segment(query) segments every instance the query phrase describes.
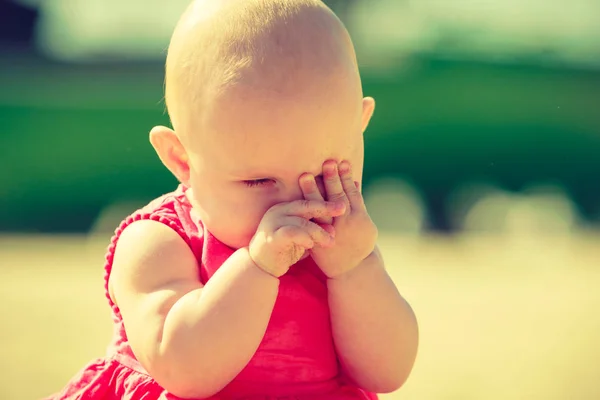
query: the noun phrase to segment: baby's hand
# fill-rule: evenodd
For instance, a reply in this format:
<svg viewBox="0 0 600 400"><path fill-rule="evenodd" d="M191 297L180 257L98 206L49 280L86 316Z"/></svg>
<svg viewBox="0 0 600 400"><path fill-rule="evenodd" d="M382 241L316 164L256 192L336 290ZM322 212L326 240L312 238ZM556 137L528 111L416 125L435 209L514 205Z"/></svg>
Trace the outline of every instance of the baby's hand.
<svg viewBox="0 0 600 400"><path fill-rule="evenodd" d="M323 166L324 183L328 201L343 201L346 206L345 212L333 219L333 226L335 230L335 244L329 248L322 248L316 247L310 250L312 257L326 275L330 278L335 278L355 268L374 251L378 234L377 230L368 213L361 193L352 176L351 166L346 160L338 164L334 161L326 161ZM324 199L318 189L313 175L307 174L300 177L300 183L305 199L315 201ZM318 218L317 222L322 222L322 218Z"/></svg>
<svg viewBox="0 0 600 400"><path fill-rule="evenodd" d="M330 247L333 243L333 228L329 225L320 225L309 220L313 218L329 218L344 214L346 206L342 201L330 202L320 200L300 200L278 204L272 207L265 213L249 246L249 254L256 265L266 272L276 277L280 277L288 271L289 267L299 261L306 251L315 247Z"/></svg>

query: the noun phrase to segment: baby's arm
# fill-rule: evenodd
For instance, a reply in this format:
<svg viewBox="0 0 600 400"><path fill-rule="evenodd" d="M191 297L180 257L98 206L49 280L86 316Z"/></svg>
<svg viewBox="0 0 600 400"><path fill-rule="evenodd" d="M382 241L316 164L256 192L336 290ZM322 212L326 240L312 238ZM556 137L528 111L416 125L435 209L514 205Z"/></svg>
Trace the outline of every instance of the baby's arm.
<svg viewBox="0 0 600 400"><path fill-rule="evenodd" d="M325 161L323 168L323 175L325 190L328 199L342 199L347 205L346 213L334 220L335 244L331 249L313 249L312 256L324 273L330 278L327 282L333 336L342 366L347 375L359 386L369 391L383 393L394 391L403 384L412 369L416 356L418 336L416 319L411 308L401 296L386 271L379 251L376 245L377 229L369 216L358 184L354 181L350 164L346 162ZM313 176L305 175L299 179L305 198L315 200L323 198Z"/></svg>
<svg viewBox="0 0 600 400"><path fill-rule="evenodd" d="M193 253L177 233L162 224L152 221L138 221L126 228L118 241L109 286L111 296L120 309L132 349L139 361L159 384L178 397L208 398L222 389L246 366L258 347L264 335L278 292L279 280L257 268L246 249L239 250L227 260L204 287L199 280L199 270Z"/></svg>
<svg viewBox="0 0 600 400"><path fill-rule="evenodd" d="M123 231L117 245L109 285L110 296L120 309L132 350L140 362L160 385L178 397L189 398L203 398L212 396L225 387L248 363L257 349L265 333L278 293L279 279L310 247L331 245L333 237L322 227L308 220L317 217L332 217L343 214L345 207L342 202L296 201L272 206L264 215L248 248L241 248L225 261L204 287L199 280L199 269L193 253L176 232L158 222L150 221L137 221Z"/></svg>
<svg viewBox="0 0 600 400"><path fill-rule="evenodd" d="M385 270L379 249L377 249L357 267L342 276L328 280L328 293L334 339L342 365L350 378L363 388L378 393L387 393L397 390L405 382L411 371L416 357L418 338L418 330L415 316L409 304L402 298L393 282Z"/></svg>

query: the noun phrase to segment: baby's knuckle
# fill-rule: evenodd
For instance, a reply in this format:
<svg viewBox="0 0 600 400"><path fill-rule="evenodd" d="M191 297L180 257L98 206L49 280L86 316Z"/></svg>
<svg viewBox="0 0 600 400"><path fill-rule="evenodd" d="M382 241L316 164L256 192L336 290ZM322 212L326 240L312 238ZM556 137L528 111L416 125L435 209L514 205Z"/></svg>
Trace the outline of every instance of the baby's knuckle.
<svg viewBox="0 0 600 400"><path fill-rule="evenodd" d="M350 196L358 198L362 197L362 196L359 190L353 185L352 186L348 191L347 191Z"/></svg>
<svg viewBox="0 0 600 400"><path fill-rule="evenodd" d="M330 195L329 196L329 200L334 202L340 200L344 199L346 197L345 193L341 192L342 193L334 193Z"/></svg>
<svg viewBox="0 0 600 400"><path fill-rule="evenodd" d="M298 200L299 204L299 206L303 209L307 211L312 209L314 205L314 201L308 200L309 199L304 199L302 200Z"/></svg>

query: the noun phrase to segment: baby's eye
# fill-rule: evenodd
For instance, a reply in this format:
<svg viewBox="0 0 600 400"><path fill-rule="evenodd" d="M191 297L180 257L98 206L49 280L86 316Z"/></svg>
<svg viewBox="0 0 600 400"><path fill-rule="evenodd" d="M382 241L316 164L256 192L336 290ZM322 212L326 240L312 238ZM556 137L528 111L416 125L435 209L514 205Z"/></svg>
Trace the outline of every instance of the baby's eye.
<svg viewBox="0 0 600 400"><path fill-rule="evenodd" d="M255 187L268 185L274 182L272 179L268 179L266 178L264 179L248 180L243 181L244 184L249 187Z"/></svg>

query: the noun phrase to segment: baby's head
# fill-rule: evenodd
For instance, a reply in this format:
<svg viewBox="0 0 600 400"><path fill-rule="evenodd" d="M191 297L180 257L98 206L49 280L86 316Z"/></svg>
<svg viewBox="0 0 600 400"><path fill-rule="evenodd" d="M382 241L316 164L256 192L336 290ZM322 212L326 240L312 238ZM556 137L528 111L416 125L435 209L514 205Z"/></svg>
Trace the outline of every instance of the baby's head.
<svg viewBox="0 0 600 400"><path fill-rule="evenodd" d="M363 135L374 108L374 101L363 96L354 50L349 36L341 21L319 0L196 0L186 11L175 30L168 53L166 72L166 99L173 128L157 127L151 132L151 142L165 165L189 190L189 197L207 229L221 241L234 248L247 246L264 214L274 204L303 198L298 181L303 173L321 174L323 162L330 159L351 161L357 182L361 182L363 162Z"/></svg>

